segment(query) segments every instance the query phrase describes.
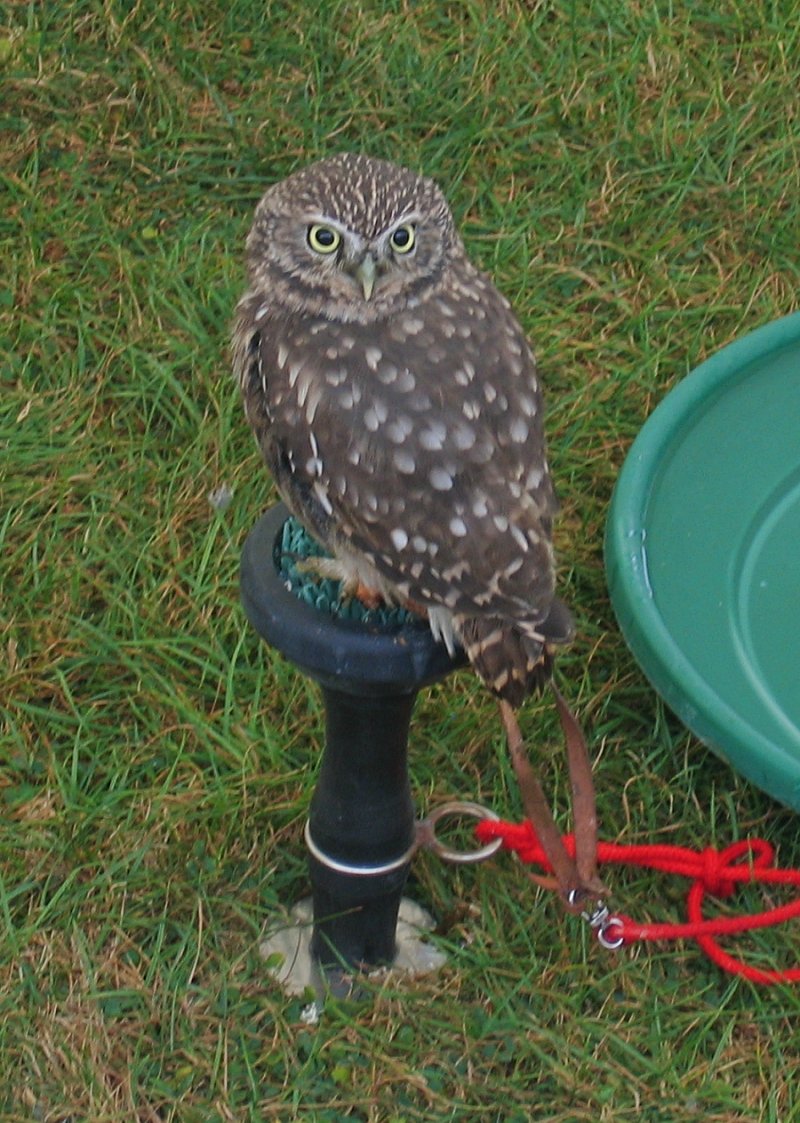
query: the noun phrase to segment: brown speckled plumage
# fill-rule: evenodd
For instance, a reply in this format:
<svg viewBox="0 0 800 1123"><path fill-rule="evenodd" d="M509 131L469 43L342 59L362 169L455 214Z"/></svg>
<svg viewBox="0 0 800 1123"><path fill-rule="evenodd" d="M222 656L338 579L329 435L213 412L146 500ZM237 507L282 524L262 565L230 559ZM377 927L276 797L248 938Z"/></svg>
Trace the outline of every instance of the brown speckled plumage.
<svg viewBox="0 0 800 1123"><path fill-rule="evenodd" d="M234 364L249 421L286 505L338 560L342 577L374 588L388 599L426 607L433 631L450 645L458 639L488 688L516 707L547 670L547 644L567 641L572 630L568 611L554 597L552 521L556 506L545 454L541 397L533 355L506 300L466 256L443 195L432 181L383 161L345 154L311 165L271 188L259 203L247 244L249 288L238 305L234 330Z"/></svg>

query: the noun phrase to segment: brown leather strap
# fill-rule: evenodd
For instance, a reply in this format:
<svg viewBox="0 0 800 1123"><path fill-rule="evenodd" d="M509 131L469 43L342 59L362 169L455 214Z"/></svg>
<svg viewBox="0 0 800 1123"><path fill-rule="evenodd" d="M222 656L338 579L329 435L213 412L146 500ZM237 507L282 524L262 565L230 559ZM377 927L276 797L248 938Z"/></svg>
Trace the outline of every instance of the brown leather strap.
<svg viewBox="0 0 800 1123"><path fill-rule="evenodd" d="M581 912L588 898L601 896L606 892L597 876L597 820L593 780L586 741L579 724L563 697L551 680L552 688L565 739L570 780L575 841L575 858L571 856L565 847L540 783L527 757L522 736L514 710L506 701L500 701L500 709L507 736L509 751L519 786L525 815L531 822L555 875L555 879L529 874L537 884L558 890L569 911Z"/></svg>

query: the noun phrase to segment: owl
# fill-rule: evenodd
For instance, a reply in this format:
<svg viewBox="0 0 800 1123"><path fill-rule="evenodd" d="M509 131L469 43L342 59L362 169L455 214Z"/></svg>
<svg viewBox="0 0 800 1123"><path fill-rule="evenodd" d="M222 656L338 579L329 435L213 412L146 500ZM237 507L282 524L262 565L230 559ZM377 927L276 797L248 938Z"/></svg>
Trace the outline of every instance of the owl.
<svg viewBox="0 0 800 1123"><path fill-rule="evenodd" d="M548 677L553 646L571 639L571 615L555 594L552 530L556 501L546 456L540 387L534 357L508 302L467 256L440 187L408 169L363 155L340 154L307 166L269 189L258 204L247 242L248 288L237 307L233 333L233 363L248 419L281 496L292 513L333 557L326 574L427 615L432 633L453 652L459 643L482 682L512 709Z"/></svg>

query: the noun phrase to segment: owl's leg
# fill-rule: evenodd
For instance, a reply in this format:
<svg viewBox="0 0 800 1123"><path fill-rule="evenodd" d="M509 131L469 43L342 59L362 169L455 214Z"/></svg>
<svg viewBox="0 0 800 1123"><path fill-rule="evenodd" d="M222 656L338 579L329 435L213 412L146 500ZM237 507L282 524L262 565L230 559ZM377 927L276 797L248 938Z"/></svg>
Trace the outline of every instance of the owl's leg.
<svg viewBox="0 0 800 1123"><path fill-rule="evenodd" d="M341 583L343 592L347 591L349 596L354 593L357 582L357 577L341 560L331 557L311 556L299 559L296 563L296 568L301 572L319 580L330 579Z"/></svg>
<svg viewBox="0 0 800 1123"><path fill-rule="evenodd" d="M341 584L341 594L344 599L357 599L368 609L376 609L384 600L380 592L367 585L362 581L358 572L341 559L329 557L308 557L298 561L295 568L319 580L334 580Z"/></svg>

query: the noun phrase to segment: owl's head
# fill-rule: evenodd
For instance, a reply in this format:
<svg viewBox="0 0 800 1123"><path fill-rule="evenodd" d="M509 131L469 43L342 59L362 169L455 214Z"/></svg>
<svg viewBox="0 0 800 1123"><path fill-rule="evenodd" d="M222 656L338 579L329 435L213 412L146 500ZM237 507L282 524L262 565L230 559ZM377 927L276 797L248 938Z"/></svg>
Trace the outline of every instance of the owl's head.
<svg viewBox="0 0 800 1123"><path fill-rule="evenodd" d="M259 204L247 244L251 281L276 306L286 311L320 314L332 320L371 322L411 306L439 282L445 267L461 247L446 200L434 182L388 162L354 154L341 154L308 166L269 189Z"/></svg>

